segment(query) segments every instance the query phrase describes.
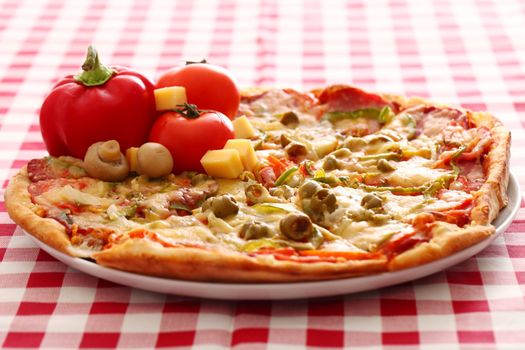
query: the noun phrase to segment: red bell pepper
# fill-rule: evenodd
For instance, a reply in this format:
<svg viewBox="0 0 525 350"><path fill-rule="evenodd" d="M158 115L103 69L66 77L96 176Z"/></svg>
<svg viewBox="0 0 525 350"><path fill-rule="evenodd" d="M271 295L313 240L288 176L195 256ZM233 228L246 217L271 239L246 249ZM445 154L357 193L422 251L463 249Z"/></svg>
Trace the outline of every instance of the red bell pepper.
<svg viewBox="0 0 525 350"><path fill-rule="evenodd" d="M157 116L153 91L155 86L149 79L137 72L127 68L115 67L109 67L101 63L97 51L91 45L88 49L87 57L79 74L65 77L56 84L45 100L40 111L40 123L42 135L47 149L52 156L70 155L82 159L90 145L96 142L114 139L118 141L123 151L132 146L139 146L146 142L151 127Z"/></svg>

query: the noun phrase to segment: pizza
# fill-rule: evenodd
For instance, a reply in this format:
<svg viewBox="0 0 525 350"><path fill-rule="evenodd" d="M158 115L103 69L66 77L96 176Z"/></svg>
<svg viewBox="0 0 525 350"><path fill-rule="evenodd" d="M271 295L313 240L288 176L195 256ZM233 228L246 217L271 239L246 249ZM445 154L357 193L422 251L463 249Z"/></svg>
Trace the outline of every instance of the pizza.
<svg viewBox="0 0 525 350"><path fill-rule="evenodd" d="M91 260L103 266L141 274L188 280L235 282L282 282L338 279L415 267L451 255L487 238L496 231L491 223L507 203L507 194L510 133L492 114L452 107L416 98L366 92L353 86L337 85L306 92L279 88L243 90L235 121L236 133L244 141L237 144L239 153L247 151L249 164L239 171L233 162L237 151L207 154L209 173L187 171L158 177L126 171L121 181L106 181L86 170L87 161L69 156L52 156L32 160L11 180L5 193L6 207L11 218L29 234L62 253Z"/></svg>

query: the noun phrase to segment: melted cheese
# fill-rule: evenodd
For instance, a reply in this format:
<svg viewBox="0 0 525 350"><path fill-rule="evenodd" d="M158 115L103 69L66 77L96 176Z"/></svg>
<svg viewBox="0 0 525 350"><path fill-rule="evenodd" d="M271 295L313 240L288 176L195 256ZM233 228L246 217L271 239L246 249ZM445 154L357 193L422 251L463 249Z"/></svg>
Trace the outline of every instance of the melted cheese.
<svg viewBox="0 0 525 350"><path fill-rule="evenodd" d="M416 187L421 186L429 182L435 181L444 175L451 173L440 169L432 169L428 167L430 164L429 160L421 157L412 157L410 160L394 164L398 168L394 172L386 177L389 184L393 186L410 187Z"/></svg>

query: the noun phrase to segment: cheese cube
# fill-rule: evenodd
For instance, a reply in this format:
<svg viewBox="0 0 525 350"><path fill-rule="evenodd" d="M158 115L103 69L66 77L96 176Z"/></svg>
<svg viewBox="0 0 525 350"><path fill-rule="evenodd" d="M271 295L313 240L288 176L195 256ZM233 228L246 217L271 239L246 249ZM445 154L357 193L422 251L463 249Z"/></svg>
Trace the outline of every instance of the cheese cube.
<svg viewBox="0 0 525 350"><path fill-rule="evenodd" d="M187 100L185 88L180 86L174 86L170 87L160 88L154 90L154 94L156 106L156 111L171 110L177 108L177 104L178 105L184 104Z"/></svg>
<svg viewBox="0 0 525 350"><path fill-rule="evenodd" d="M231 139L227 141L223 149L233 149L237 150L239 154L244 167L247 170L252 171L256 165L258 161L255 151L252 144L250 140L246 139Z"/></svg>
<svg viewBox="0 0 525 350"><path fill-rule="evenodd" d="M251 138L256 135L255 134L255 130L250 122L246 117L247 116L242 116L233 120L233 124L235 136L235 138L240 139L247 139Z"/></svg>
<svg viewBox="0 0 525 350"><path fill-rule="evenodd" d="M219 150L209 150L201 159L201 163L208 175L221 178L235 179L239 177L243 171L243 166L239 152L235 149L223 149Z"/></svg>
<svg viewBox="0 0 525 350"><path fill-rule="evenodd" d="M137 171L138 166L138 158L137 156L139 147L131 147L126 150L126 157L130 171Z"/></svg>

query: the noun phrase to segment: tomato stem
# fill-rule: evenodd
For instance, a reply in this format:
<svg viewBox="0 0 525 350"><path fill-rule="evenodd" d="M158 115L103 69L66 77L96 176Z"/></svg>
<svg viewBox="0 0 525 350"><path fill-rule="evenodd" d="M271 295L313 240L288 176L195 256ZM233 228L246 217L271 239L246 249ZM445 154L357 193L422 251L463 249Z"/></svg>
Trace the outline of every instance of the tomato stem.
<svg viewBox="0 0 525 350"><path fill-rule="evenodd" d="M74 80L86 86L98 86L104 84L117 72L105 65L100 62L98 53L94 46L90 45L87 50L86 58L82 66L82 72L81 72L74 76Z"/></svg>
<svg viewBox="0 0 525 350"><path fill-rule="evenodd" d="M177 106L181 108L174 109L174 111L189 119L194 119L198 118L203 111L199 110L197 106L195 104L191 104L186 102L186 103Z"/></svg>

